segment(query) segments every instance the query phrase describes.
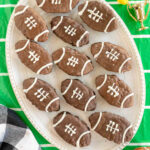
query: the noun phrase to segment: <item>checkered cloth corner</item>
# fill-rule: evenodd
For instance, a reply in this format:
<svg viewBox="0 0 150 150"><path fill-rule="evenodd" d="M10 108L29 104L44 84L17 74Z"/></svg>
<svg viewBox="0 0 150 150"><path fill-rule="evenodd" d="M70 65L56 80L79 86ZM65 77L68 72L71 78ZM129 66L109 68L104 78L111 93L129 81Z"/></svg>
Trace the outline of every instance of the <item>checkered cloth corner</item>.
<svg viewBox="0 0 150 150"><path fill-rule="evenodd" d="M36 141L32 133L28 127L27 129L27 127L17 115L13 110L8 109L5 107L1 105L0 106L0 150L40 150L39 144Z"/></svg>

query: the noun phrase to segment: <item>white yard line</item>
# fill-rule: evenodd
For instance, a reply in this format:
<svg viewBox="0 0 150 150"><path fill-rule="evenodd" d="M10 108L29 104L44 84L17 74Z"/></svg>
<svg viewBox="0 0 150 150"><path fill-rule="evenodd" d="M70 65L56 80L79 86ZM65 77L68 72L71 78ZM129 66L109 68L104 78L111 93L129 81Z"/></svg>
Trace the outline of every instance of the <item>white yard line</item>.
<svg viewBox="0 0 150 150"><path fill-rule="evenodd" d="M0 8L12 7L15 7L17 5L15 4L2 4L1 3Z"/></svg>
<svg viewBox="0 0 150 150"><path fill-rule="evenodd" d="M1 39L0 37L0 42L6 42L6 39Z"/></svg>
<svg viewBox="0 0 150 150"><path fill-rule="evenodd" d="M150 38L150 35L146 34L148 35L144 34L146 35L132 35L133 38Z"/></svg>
<svg viewBox="0 0 150 150"><path fill-rule="evenodd" d="M10 74L6 73L0 73L0 76L8 76Z"/></svg>
<svg viewBox="0 0 150 150"><path fill-rule="evenodd" d="M118 1L111 1L107 3L111 4L115 4L115 5L120 3L116 2ZM130 4L142 2L145 2L143 1L130 1Z"/></svg>
<svg viewBox="0 0 150 150"><path fill-rule="evenodd" d="M144 70L144 73L150 73L150 70Z"/></svg>
<svg viewBox="0 0 150 150"><path fill-rule="evenodd" d="M42 144L39 146L44 147L56 147L52 144Z"/></svg>
<svg viewBox="0 0 150 150"><path fill-rule="evenodd" d="M150 109L150 106L144 106L145 109Z"/></svg>
<svg viewBox="0 0 150 150"><path fill-rule="evenodd" d="M128 146L150 146L150 143L129 143Z"/></svg>

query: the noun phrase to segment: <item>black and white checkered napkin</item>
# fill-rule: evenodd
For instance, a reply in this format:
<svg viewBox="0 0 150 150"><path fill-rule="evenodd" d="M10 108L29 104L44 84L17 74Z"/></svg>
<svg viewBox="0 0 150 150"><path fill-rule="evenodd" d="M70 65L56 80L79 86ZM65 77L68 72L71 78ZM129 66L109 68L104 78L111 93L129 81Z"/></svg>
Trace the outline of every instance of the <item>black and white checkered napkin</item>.
<svg viewBox="0 0 150 150"><path fill-rule="evenodd" d="M0 150L40 150L40 148L34 137L32 133L22 121L16 114L13 110L8 109L5 107L1 105L0 106Z"/></svg>

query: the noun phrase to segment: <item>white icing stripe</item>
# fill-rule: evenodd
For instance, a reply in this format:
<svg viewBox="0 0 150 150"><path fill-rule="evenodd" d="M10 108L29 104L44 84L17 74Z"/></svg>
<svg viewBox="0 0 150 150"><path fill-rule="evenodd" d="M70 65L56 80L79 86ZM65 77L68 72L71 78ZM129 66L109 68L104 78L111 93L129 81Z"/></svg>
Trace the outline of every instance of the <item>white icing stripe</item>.
<svg viewBox="0 0 150 150"><path fill-rule="evenodd" d="M38 42L38 40L40 37L41 36L46 33L49 33L49 30L46 30L37 35L34 39L34 41Z"/></svg>
<svg viewBox="0 0 150 150"><path fill-rule="evenodd" d="M106 82L107 78L107 75L105 74L104 80L102 84L96 88L98 89L96 90L99 90L103 87Z"/></svg>
<svg viewBox="0 0 150 150"><path fill-rule="evenodd" d="M80 141L83 136L90 133L90 131L86 131L82 133L79 137L76 143L76 146L79 147L80 147Z"/></svg>
<svg viewBox="0 0 150 150"><path fill-rule="evenodd" d="M123 108L125 102L129 97L134 96L134 93L130 93L132 94L127 95L123 100L121 104L121 108Z"/></svg>
<svg viewBox="0 0 150 150"><path fill-rule="evenodd" d="M122 142L123 145L125 141L125 137L129 129L132 128L132 123L125 131L123 135Z"/></svg>
<svg viewBox="0 0 150 150"><path fill-rule="evenodd" d="M123 66L130 60L132 59L130 57L128 58L124 61L120 67L118 72L121 73L122 71Z"/></svg>
<svg viewBox="0 0 150 150"><path fill-rule="evenodd" d="M63 91L62 95L65 95L68 91L70 88L73 82L73 80L70 80L70 82L68 86L64 92Z"/></svg>
<svg viewBox="0 0 150 150"><path fill-rule="evenodd" d="M60 20L57 25L52 28L52 31L56 30L60 25L61 24L63 20L63 16L61 16Z"/></svg>
<svg viewBox="0 0 150 150"><path fill-rule="evenodd" d="M37 72L37 74L40 74L41 71L46 68L53 65L52 61L51 63L45 65L40 68Z"/></svg>
<svg viewBox="0 0 150 150"><path fill-rule="evenodd" d="M66 116L66 112L64 112L61 118L59 118L61 119L57 121L53 126L54 127L55 127L63 121Z"/></svg>
<svg viewBox="0 0 150 150"><path fill-rule="evenodd" d="M83 14L86 9L88 5L88 1L87 0L82 10L78 13L80 16L83 15Z"/></svg>
<svg viewBox="0 0 150 150"><path fill-rule="evenodd" d="M52 105L51 104L60 99L61 98L57 97L55 98L49 102L45 109L46 112L48 112L48 108Z"/></svg>
<svg viewBox="0 0 150 150"><path fill-rule="evenodd" d="M88 106L90 102L94 99L95 99L96 96L94 95L91 97L90 97L85 106L84 112L85 111L87 111Z"/></svg>
<svg viewBox="0 0 150 150"><path fill-rule="evenodd" d="M65 48L62 48L63 51L61 56L58 60L54 61L54 64L56 64L60 62L63 58L65 54Z"/></svg>
<svg viewBox="0 0 150 150"><path fill-rule="evenodd" d="M103 41L100 49L98 53L94 55L95 60L101 53L104 47L104 43Z"/></svg>
<svg viewBox="0 0 150 150"><path fill-rule="evenodd" d="M36 83L38 79L36 77L34 81L27 89L22 90L26 93L28 93L28 91L32 89Z"/></svg>
<svg viewBox="0 0 150 150"><path fill-rule="evenodd" d="M115 17L113 17L108 23L104 31L105 32L107 32L108 29L113 20L115 20Z"/></svg>
<svg viewBox="0 0 150 150"><path fill-rule="evenodd" d="M100 112L99 115L99 117L95 125L92 129L93 130L95 130L99 124L101 120L102 116L102 112Z"/></svg>
<svg viewBox="0 0 150 150"><path fill-rule="evenodd" d="M23 10L18 12L14 14L15 17L24 13L29 7L30 6L26 6Z"/></svg>
<svg viewBox="0 0 150 150"><path fill-rule="evenodd" d="M25 43L24 47L21 48L16 50L16 54L17 53L21 51L25 50L25 49L28 45L30 41L31 40L27 40L26 45Z"/></svg>
<svg viewBox="0 0 150 150"><path fill-rule="evenodd" d="M86 31L85 31L78 41L77 40L76 46L79 47L81 41L84 37L84 36L90 32Z"/></svg>
<svg viewBox="0 0 150 150"><path fill-rule="evenodd" d="M81 76L85 75L84 74L84 71L87 65L87 64L91 62L91 60L87 60L84 65L81 71Z"/></svg>
<svg viewBox="0 0 150 150"><path fill-rule="evenodd" d="M39 7L43 7L44 3L45 5L45 0L43 0L39 5Z"/></svg>
<svg viewBox="0 0 150 150"><path fill-rule="evenodd" d="M72 9L72 0L70 0L70 4L69 7L71 11Z"/></svg>

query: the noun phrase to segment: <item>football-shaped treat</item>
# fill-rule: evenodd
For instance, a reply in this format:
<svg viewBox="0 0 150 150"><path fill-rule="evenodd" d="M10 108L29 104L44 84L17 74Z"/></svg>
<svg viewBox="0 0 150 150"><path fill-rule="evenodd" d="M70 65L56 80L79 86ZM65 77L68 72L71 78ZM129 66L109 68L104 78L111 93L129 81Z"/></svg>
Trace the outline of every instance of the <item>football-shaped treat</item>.
<svg viewBox="0 0 150 150"><path fill-rule="evenodd" d="M112 44L107 42L97 42L99 43L94 43L91 47L91 52L94 57L96 60L98 64L99 64L107 70L110 71L122 73L128 71L130 71L132 69L132 65L131 58L128 53L125 49L117 45Z"/></svg>
<svg viewBox="0 0 150 150"><path fill-rule="evenodd" d="M73 115L68 112L60 112L53 120L53 126L58 134L62 138L68 143L74 146L79 147L84 147L89 145L91 141L91 134L89 129L87 125L76 116Z"/></svg>
<svg viewBox="0 0 150 150"><path fill-rule="evenodd" d="M45 11L45 12L50 13L65 13L69 12L77 5L80 0L36 0L39 7Z"/></svg>
<svg viewBox="0 0 150 150"><path fill-rule="evenodd" d="M47 40L48 40L49 32L48 28L47 27L46 23L42 17L33 9L28 6L23 6L21 5L17 7L16 6L14 18L16 27L23 33L25 37L31 40L33 40L37 42L43 42Z"/></svg>
<svg viewBox="0 0 150 150"><path fill-rule="evenodd" d="M67 79L63 81L61 85L61 90L62 94L66 100L66 102L78 109L85 111L90 111L95 110L96 106L96 101L95 103L96 97L96 95L93 90L88 87L81 82L80 80L76 79L73 80Z"/></svg>
<svg viewBox="0 0 150 150"><path fill-rule="evenodd" d="M131 140L133 136L133 128L130 122L123 117L122 117L118 115L107 112L95 112L97 113L93 113L89 118L89 119L91 126L92 130L96 131L99 134L105 138L118 144L122 143L123 144L127 142L131 141Z"/></svg>
<svg viewBox="0 0 150 150"><path fill-rule="evenodd" d="M93 71L93 66L90 59L84 54L77 51L73 49L66 47L67 48L63 48L59 49L52 54L52 56L54 63L58 65L58 67L66 73L73 76L82 76L87 74L92 71Z"/></svg>
<svg viewBox="0 0 150 150"><path fill-rule="evenodd" d="M118 24L115 15L111 9L102 2L94 1L86 1L78 7L79 14L81 18L88 26L97 31L102 32L110 32L116 29Z"/></svg>
<svg viewBox="0 0 150 150"><path fill-rule="evenodd" d="M22 41L18 41L15 46L16 50L16 52L22 63L29 68L34 72L38 74L44 74L42 75L49 74L52 70L52 65L53 67L52 59L48 52L38 44L34 42L30 42L29 40L20 40Z"/></svg>
<svg viewBox="0 0 150 150"><path fill-rule="evenodd" d="M80 47L89 43L89 32L85 30L85 28L80 24L71 18L66 16L58 16L54 18L53 18L51 22L51 27L53 32L60 38L64 41L74 46L79 47Z"/></svg>
<svg viewBox="0 0 150 150"><path fill-rule="evenodd" d="M27 98L28 99L30 100L33 105L34 105L40 110L48 112L57 111L60 109L60 99L57 94L54 88L49 85L49 84L42 80L35 78L31 78L24 80L23 85L24 92Z"/></svg>
<svg viewBox="0 0 150 150"><path fill-rule="evenodd" d="M150 147L138 147L140 148L136 148L135 150L150 150Z"/></svg>
<svg viewBox="0 0 150 150"><path fill-rule="evenodd" d="M116 75L108 75L104 74L106 75L101 75L96 78L96 86L99 93L108 103L117 107L126 108L133 106L134 102L134 94L127 84L123 81L119 79Z"/></svg>

